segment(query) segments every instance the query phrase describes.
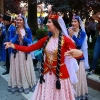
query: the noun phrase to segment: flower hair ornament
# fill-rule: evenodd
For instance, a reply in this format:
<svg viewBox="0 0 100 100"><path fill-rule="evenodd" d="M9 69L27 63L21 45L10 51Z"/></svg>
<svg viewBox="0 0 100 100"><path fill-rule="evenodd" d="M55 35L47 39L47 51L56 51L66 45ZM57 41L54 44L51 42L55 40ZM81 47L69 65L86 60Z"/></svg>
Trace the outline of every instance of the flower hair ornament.
<svg viewBox="0 0 100 100"><path fill-rule="evenodd" d="M59 16L56 14L49 14L48 19L58 19Z"/></svg>

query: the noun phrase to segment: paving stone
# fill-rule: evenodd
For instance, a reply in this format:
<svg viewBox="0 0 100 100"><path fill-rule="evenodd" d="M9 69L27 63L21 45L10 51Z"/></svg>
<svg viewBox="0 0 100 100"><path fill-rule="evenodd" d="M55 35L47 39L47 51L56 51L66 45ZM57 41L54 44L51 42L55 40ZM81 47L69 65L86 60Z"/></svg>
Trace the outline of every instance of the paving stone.
<svg viewBox="0 0 100 100"><path fill-rule="evenodd" d="M7 91L8 84L0 75L0 100L29 100L27 99L22 95L21 94L16 92L17 93L13 94Z"/></svg>
<svg viewBox="0 0 100 100"><path fill-rule="evenodd" d="M0 68L1 68L0 71L0 100L30 100L28 99L32 96L33 92L31 92L27 95L23 93L21 94L17 92L14 94L11 93L7 91L8 81L7 83L8 79L8 75L3 76L1 75L5 70L5 66L3 66L4 64L4 62L0 62ZM100 100L100 92L89 87L89 100ZM38 81L39 77L39 72L37 71L35 71L37 79ZM39 62L37 66L38 66L39 68L40 64ZM2 69L1 67L2 66Z"/></svg>
<svg viewBox="0 0 100 100"><path fill-rule="evenodd" d="M94 96L96 96L100 94L100 92L91 88L89 90L89 95Z"/></svg>
<svg viewBox="0 0 100 100"><path fill-rule="evenodd" d="M100 92L96 97L96 98L100 100Z"/></svg>
<svg viewBox="0 0 100 100"><path fill-rule="evenodd" d="M100 100L100 97L99 99L95 97L94 97L89 100Z"/></svg>

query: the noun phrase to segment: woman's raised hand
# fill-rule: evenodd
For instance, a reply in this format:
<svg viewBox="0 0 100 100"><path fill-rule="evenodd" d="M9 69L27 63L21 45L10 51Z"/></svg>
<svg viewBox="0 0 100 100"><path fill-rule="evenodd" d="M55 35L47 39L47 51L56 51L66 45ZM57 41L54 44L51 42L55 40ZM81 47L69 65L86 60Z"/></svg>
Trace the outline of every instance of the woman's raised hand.
<svg viewBox="0 0 100 100"><path fill-rule="evenodd" d="M20 36L21 34L20 27L19 29L18 27L17 32Z"/></svg>
<svg viewBox="0 0 100 100"><path fill-rule="evenodd" d="M4 45L5 45L5 49L10 48L16 49L15 48L15 47L13 43L9 42L5 42Z"/></svg>
<svg viewBox="0 0 100 100"><path fill-rule="evenodd" d="M72 37L74 33L73 28L71 26L68 30L70 38L71 37Z"/></svg>

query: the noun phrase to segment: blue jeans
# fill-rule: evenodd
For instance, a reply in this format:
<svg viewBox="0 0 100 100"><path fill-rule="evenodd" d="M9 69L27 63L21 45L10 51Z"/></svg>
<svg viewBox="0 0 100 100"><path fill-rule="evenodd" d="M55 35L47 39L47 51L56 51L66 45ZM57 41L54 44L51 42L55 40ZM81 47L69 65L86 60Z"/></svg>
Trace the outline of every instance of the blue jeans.
<svg viewBox="0 0 100 100"><path fill-rule="evenodd" d="M99 35L96 40L95 46L94 49L93 59L92 64L92 70L95 70L98 62L98 59L100 55L100 35Z"/></svg>

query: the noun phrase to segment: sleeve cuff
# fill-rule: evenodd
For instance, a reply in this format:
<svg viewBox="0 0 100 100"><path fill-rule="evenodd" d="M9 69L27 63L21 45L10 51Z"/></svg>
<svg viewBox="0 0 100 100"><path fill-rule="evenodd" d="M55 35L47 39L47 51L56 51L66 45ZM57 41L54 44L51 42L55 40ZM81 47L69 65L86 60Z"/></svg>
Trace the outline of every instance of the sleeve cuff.
<svg viewBox="0 0 100 100"><path fill-rule="evenodd" d="M84 57L82 53L82 55L78 57L75 57L75 59L79 59Z"/></svg>

